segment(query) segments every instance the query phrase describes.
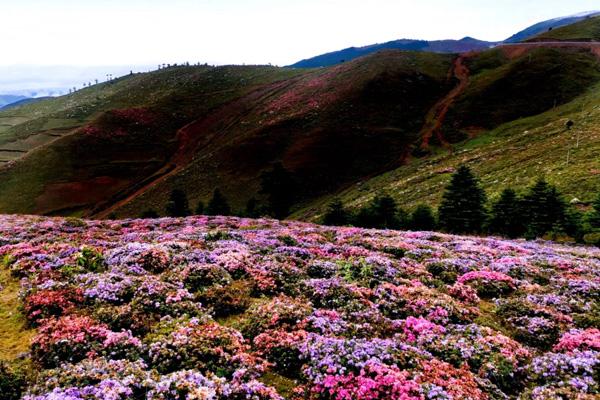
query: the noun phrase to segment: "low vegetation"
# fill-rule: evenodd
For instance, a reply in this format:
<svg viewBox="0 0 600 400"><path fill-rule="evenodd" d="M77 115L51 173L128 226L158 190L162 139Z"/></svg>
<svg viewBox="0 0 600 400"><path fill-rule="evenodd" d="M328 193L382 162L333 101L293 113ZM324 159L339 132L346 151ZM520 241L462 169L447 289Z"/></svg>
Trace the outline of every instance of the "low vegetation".
<svg viewBox="0 0 600 400"><path fill-rule="evenodd" d="M600 340L598 313L599 249L555 244L455 236L440 233L383 231L325 227L304 223L222 217L200 217L101 221L15 216L0 217L0 255L6 259L1 271L20 281L20 302L28 325L37 329L29 351L21 365L0 365L1 397L31 400L126 399L305 400L392 400L520 398L592 398L599 394ZM382 198L378 205L383 211L392 204Z"/></svg>

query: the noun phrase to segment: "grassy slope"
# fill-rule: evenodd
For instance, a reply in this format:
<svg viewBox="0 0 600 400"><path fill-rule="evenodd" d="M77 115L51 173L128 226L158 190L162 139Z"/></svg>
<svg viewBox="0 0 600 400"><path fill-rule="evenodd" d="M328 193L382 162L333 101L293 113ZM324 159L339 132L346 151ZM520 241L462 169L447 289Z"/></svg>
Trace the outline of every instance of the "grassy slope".
<svg viewBox="0 0 600 400"><path fill-rule="evenodd" d="M554 29L536 36L527 41L549 41L553 40L560 41L600 41L600 16L584 19L584 20L574 24Z"/></svg>
<svg viewBox="0 0 600 400"><path fill-rule="evenodd" d="M530 116L539 114L557 105L566 104L583 93L592 85L600 80L600 65L596 56L587 49L569 49L535 48L516 58L509 58L500 50L495 50L475 56L469 61L473 76L467 89L450 110L445 126L447 137L464 139L470 131L489 130L507 122Z"/></svg>
<svg viewBox="0 0 600 400"><path fill-rule="evenodd" d="M0 268L0 361L9 361L14 359L22 353L29 351L30 342L35 332L26 327L26 321L19 311L21 302L18 296L20 288L18 281L12 278L8 270L2 265Z"/></svg>
<svg viewBox="0 0 600 400"><path fill-rule="evenodd" d="M343 197L356 206L383 189L390 191L404 205L411 207L420 201L436 203L449 176L437 172L467 161L483 176L486 187L494 193L507 184L523 187L541 173L558 182L566 194L587 200L597 188L597 112L593 105L600 97L596 84L600 79L599 63L587 49L520 49L512 48L471 55L467 60L472 75L468 88L452 107L444 125L446 140L455 143L453 152L434 148L431 156L420 159L409 159L426 113L454 84L447 75L454 56L404 52L385 52L331 68L303 71L265 67L177 68L128 77L114 83L83 90L71 96L27 106L0 115L29 119L0 134L0 141L24 143L52 124L93 128L94 135L72 128L0 171L0 211L88 215L107 210L119 216L136 216L149 207L161 212L171 189L185 187L193 207L198 200L206 201L215 187L220 187L238 210L258 191L259 175L276 159L295 172L305 197L296 216L315 216L332 195L345 189ZM141 106L151 122L132 122L109 110ZM580 132L580 147L571 151L569 166L564 165L576 133ZM564 125L567 117L577 122L572 132L565 132ZM468 134L476 139L460 143ZM119 204L116 209L97 206Z"/></svg>
<svg viewBox="0 0 600 400"><path fill-rule="evenodd" d="M266 67L179 68L125 78L111 85L87 89L72 96L14 111L11 116L31 119L0 134L6 142L22 143L39 133L48 121L63 118L74 126L60 137L35 149L0 172L0 211L85 215L104 209L96 205L125 199L153 174L165 174L164 169L177 168L148 194L117 210L118 215L139 215L140 210L151 207L161 210L172 187L185 186L193 202L207 198L216 186L221 186L238 208L257 192L259 174L274 161L281 160L298 174L307 195L338 188L340 183L388 170L401 162L420 127L424 115L435 100L452 86L447 77L453 55L390 52L329 69L297 70ZM150 123L130 123L108 109L142 107L152 118ZM91 136L76 127L93 127Z"/></svg>
<svg viewBox="0 0 600 400"><path fill-rule="evenodd" d="M176 130L210 110L267 83L296 76L300 72L269 67L181 67L123 78L113 83L98 85L71 95L0 113L0 118L19 117L25 121L0 134L0 147L5 148L16 148L29 152L17 162L7 164L0 172L0 208L3 212L82 213L112 193L141 179L160 167L174 150ZM132 133L111 138L111 133L123 127L115 126L115 118L106 115L106 110L131 108L144 107L156 116L156 123L147 127L123 126ZM95 137L83 134L77 129L86 125L97 127L103 133ZM47 136L49 123L59 127L60 133L49 140L38 140L38 136Z"/></svg>
<svg viewBox="0 0 600 400"><path fill-rule="evenodd" d="M227 121L225 125L202 126L203 134L212 133L211 140L205 144L188 167L119 210L118 216L129 215L149 207L162 212L169 190L178 186L186 188L193 206L199 200L206 202L215 187L220 187L233 204L235 209L240 209L250 197L257 195L260 173L269 167L272 160L281 160L287 168L295 172L300 187L307 198L338 189L344 185L398 166L407 155L423 123L424 116L433 103L454 84L446 78L454 56L409 52L385 52L331 68L315 70L277 93L249 103L245 100L226 106L238 108L244 119L237 117Z"/></svg>
<svg viewBox="0 0 600 400"><path fill-rule="evenodd" d="M571 102L541 114L507 123L481 134L476 138L456 145L452 153L442 152L427 158L414 160L407 165L352 187L338 194L351 207L358 207L366 203L379 191L388 191L399 203L410 210L419 203L438 204L444 189L450 179L449 171L464 163L469 164L482 179L482 183L490 198L495 198L504 187L510 186L521 190L530 185L539 177L544 176L559 187L569 200L576 197L583 201L591 201L600 190L600 161L598 157L600 150L600 85L599 83ZM333 196L325 196L296 213L296 217L313 218L319 215ZM570 132L564 127L569 118L576 123Z"/></svg>

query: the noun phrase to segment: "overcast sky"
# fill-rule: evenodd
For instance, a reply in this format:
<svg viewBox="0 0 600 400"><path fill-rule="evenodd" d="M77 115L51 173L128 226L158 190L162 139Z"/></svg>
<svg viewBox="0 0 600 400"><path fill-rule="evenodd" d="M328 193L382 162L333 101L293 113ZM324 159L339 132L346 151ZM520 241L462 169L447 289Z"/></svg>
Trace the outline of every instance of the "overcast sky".
<svg viewBox="0 0 600 400"><path fill-rule="evenodd" d="M286 65L314 55L355 45L363 45L403 38L434 39L458 39L468 35L485 40L501 40L534 23L551 18L600 8L599 0L409 0L139 0L0 0L0 66L21 65L137 66L189 61L216 64L265 64Z"/></svg>

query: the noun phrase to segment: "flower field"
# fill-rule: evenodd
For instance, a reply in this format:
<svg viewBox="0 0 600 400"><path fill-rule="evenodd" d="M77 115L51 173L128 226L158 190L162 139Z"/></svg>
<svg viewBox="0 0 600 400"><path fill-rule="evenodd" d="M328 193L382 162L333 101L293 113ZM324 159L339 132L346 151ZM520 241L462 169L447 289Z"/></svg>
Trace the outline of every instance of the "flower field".
<svg viewBox="0 0 600 400"><path fill-rule="evenodd" d="M428 232L402 232L323 227L304 223L217 217L92 222L73 219L6 216L0 218L0 256L2 267L20 280L22 311L35 333L29 354L31 370L25 400L84 399L346 400L479 399L597 399L600 393L600 249L544 243L454 236Z"/></svg>

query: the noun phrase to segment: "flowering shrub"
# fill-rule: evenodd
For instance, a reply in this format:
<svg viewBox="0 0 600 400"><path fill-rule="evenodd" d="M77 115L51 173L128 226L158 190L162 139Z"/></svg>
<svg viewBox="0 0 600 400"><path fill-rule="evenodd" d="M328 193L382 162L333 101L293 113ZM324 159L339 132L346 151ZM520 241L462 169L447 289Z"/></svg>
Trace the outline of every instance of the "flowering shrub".
<svg viewBox="0 0 600 400"><path fill-rule="evenodd" d="M554 351L568 351L568 352L576 350L593 350L600 351L600 329L588 329L586 330L573 330L564 334L560 339L559 343L554 346Z"/></svg>
<svg viewBox="0 0 600 400"><path fill-rule="evenodd" d="M227 328L213 322L203 323L195 318L187 322L176 325L172 331L167 330L164 334L151 336L148 341L148 358L150 365L162 372L171 372L179 370L196 368L202 371L211 371L220 376L232 376L235 370L246 363L250 365L257 363L248 352L249 348L241 334L232 328ZM169 322L166 326L173 325Z"/></svg>
<svg viewBox="0 0 600 400"><path fill-rule="evenodd" d="M589 247L572 247L560 244L463 237L425 232L398 232L324 227L298 222L200 216L196 217L114 221L85 221L78 219L4 216L0 218L0 265L21 281L22 312L38 330L31 347L31 380L23 389L24 400L124 399L304 400L447 399L590 399L599 397L600 250ZM134 123L141 114L135 112L120 116ZM0 378L12 385L12 376L0 370Z"/></svg>
<svg viewBox="0 0 600 400"><path fill-rule="evenodd" d="M99 323L88 317L66 316L56 320L44 320L33 341L32 348L34 356L40 363L53 367L61 362L76 362L88 357L95 357L99 355L109 355L114 358L127 357L134 357L138 355L142 343L128 331L116 332L110 331L107 326Z"/></svg>
<svg viewBox="0 0 600 400"><path fill-rule="evenodd" d="M300 357L300 348L306 339L307 333L303 331L287 332L279 330L271 330L258 335L254 340L254 345L259 355L274 363L278 370L287 375L294 375L299 371L302 364Z"/></svg>
<svg viewBox="0 0 600 400"><path fill-rule="evenodd" d="M24 300L24 308L25 314L30 322L35 324L41 320L53 317L58 317L67 314L75 309L75 307L83 302L83 291L79 288L76 289L70 288L69 289L51 290L42 290L31 294Z"/></svg>
<svg viewBox="0 0 600 400"><path fill-rule="evenodd" d="M472 271L463 275L458 278L458 283L463 284L467 284L475 288L479 296L488 298L493 297L499 297L507 294L515 290L515 283L513 278L500 272L490 271Z"/></svg>

